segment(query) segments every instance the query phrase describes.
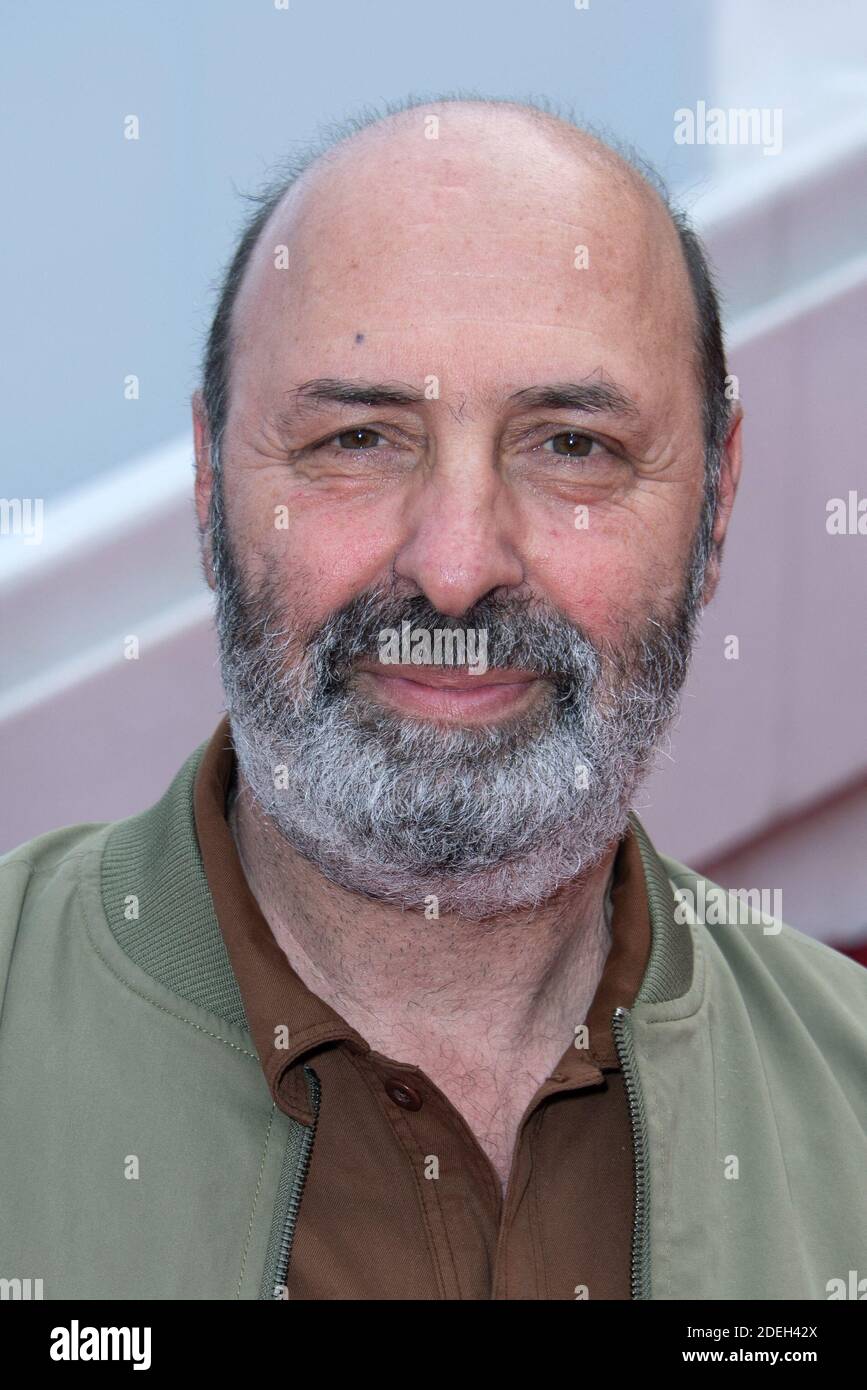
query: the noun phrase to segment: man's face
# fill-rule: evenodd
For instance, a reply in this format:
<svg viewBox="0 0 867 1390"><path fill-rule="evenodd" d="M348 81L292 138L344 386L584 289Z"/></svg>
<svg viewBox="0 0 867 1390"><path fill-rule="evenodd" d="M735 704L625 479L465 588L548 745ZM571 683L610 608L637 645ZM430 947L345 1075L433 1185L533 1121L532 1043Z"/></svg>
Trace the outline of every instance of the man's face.
<svg viewBox="0 0 867 1390"><path fill-rule="evenodd" d="M615 164L580 158L523 123L444 114L437 140L425 139L422 113L398 132L364 136L293 195L264 231L236 305L230 409L221 449L223 522L217 569L223 671L239 762L255 794L287 838L339 883L407 905L433 891L453 910L481 916L533 901L591 864L619 832L648 753L672 715L698 613L686 598L704 489L704 455L689 285L673 231L661 207ZM378 662L378 633L408 620L417 628L485 628L488 665L513 680L450 693L417 684L425 669L399 670ZM368 400L374 383L408 398ZM208 489L200 486L200 517L207 517Z"/></svg>

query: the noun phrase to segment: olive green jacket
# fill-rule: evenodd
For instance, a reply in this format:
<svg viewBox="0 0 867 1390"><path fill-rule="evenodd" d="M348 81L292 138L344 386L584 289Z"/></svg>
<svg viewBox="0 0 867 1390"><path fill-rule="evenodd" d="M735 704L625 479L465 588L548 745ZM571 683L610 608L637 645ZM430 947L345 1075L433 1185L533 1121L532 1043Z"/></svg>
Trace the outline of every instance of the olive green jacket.
<svg viewBox="0 0 867 1390"><path fill-rule="evenodd" d="M192 790L203 743L153 808L118 823L77 825L42 835L0 859L0 1282L6 1298L39 1279L45 1299L269 1299L281 1297L307 1170L317 1160L315 1132L276 1109L259 1065L206 881L193 821ZM612 1020L631 1107L635 1156L634 1298L826 1299L854 1270L867 1277L867 978L863 967L780 923L705 925L698 893L716 887L656 852L636 818L653 928L651 954L635 1006ZM314 1111L319 1103L318 1077L305 1069Z"/></svg>

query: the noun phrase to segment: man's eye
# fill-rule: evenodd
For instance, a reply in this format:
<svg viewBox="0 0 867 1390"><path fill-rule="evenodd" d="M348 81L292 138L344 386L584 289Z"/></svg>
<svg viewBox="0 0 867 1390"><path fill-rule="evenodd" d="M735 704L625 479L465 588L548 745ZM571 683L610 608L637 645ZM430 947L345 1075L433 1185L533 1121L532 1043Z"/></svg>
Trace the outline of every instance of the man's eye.
<svg viewBox="0 0 867 1390"><path fill-rule="evenodd" d="M578 458L588 456L598 441L587 435L576 431L568 431L557 434L544 442L543 449L550 445L554 446L551 451L567 457Z"/></svg>
<svg viewBox="0 0 867 1390"><path fill-rule="evenodd" d="M375 441L382 439L382 435L373 429L358 428L343 432L333 437L332 442L338 443L339 447L346 450L365 449L372 447Z"/></svg>

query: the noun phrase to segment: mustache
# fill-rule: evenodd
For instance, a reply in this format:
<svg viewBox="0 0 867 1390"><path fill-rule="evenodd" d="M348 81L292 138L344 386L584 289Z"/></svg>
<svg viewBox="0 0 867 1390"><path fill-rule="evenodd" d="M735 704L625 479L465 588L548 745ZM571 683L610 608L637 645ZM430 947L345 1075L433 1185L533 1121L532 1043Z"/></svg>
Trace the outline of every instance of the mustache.
<svg viewBox="0 0 867 1390"><path fill-rule="evenodd" d="M532 597L501 600L486 596L457 618L441 613L423 593L399 599L392 592L374 588L362 592L328 618L306 638L306 651L321 693L332 700L345 693L356 660L377 658L382 631L400 632L405 622L413 632L485 633L487 669L522 668L550 680L561 699L574 698L576 687L585 688L599 675L602 654L588 636L558 613Z"/></svg>

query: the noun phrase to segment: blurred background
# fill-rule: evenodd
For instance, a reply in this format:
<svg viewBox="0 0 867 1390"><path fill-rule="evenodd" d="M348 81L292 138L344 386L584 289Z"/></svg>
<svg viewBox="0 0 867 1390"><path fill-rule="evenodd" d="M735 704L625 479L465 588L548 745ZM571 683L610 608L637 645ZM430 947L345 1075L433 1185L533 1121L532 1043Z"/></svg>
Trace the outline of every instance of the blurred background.
<svg viewBox="0 0 867 1390"><path fill-rule="evenodd" d="M189 408L216 284L246 208L240 193L257 189L272 164L331 121L387 99L467 87L489 96L553 98L636 145L655 164L707 239L722 289L732 370L746 411L746 463L717 598L709 611L677 729L636 806L659 849L729 886L781 892L783 918L867 962L867 540L867 507L865 347L867 331L867 8L844 0L587 0L441 0L431 7L393 0L296 0L47 0L2 8L0 58L5 206L2 298L6 317L0 517L0 853L60 824L121 818L157 800L186 755L213 731L222 709L209 597L198 568ZM759 111L753 137L713 144L705 111ZM694 139L682 144L675 136L684 109L695 114ZM841 535L827 529L833 498L846 512ZM138 637L139 659L125 659L128 637Z"/></svg>

